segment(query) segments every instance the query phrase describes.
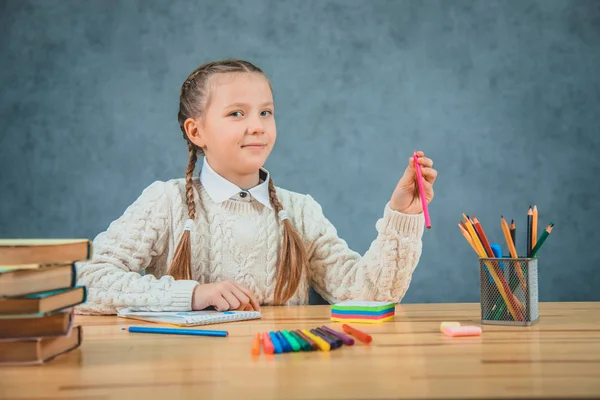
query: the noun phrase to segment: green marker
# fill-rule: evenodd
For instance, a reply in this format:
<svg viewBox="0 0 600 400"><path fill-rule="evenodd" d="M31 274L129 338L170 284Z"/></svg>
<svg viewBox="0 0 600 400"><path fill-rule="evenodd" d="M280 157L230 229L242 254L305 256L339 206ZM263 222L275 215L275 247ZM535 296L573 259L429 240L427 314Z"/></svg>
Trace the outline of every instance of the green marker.
<svg viewBox="0 0 600 400"><path fill-rule="evenodd" d="M297 352L299 351L301 347L297 340L286 330L282 330L281 332L286 339L290 344L293 350L293 351Z"/></svg>
<svg viewBox="0 0 600 400"><path fill-rule="evenodd" d="M531 258L535 258L538 252L545 241L551 232L553 228L554 224L552 221L546 228L532 251Z"/></svg>
<svg viewBox="0 0 600 400"><path fill-rule="evenodd" d="M300 345L302 349L302 351L311 351L312 349L311 345L307 342L295 332L293 331L289 331L289 333Z"/></svg>

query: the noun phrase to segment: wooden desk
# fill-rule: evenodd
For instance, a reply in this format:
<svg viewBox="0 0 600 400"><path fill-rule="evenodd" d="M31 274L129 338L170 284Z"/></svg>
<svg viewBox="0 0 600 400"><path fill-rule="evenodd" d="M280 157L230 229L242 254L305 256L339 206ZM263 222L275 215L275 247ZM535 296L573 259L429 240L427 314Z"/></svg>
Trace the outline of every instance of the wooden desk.
<svg viewBox="0 0 600 400"><path fill-rule="evenodd" d="M76 322L84 326L84 340L80 349L37 367L0 367L0 399L152 399L207 398L232 399L236 395L245 400L250 398L263 399L346 399L532 397L600 397L600 303L546 303L540 305L541 321L532 327L508 327L485 325L482 337L448 338L439 333L440 322L446 320L479 325L477 304L398 305L395 320L378 326L359 325L374 336L371 345L358 344L328 352L291 353L253 358L250 354L252 334L258 331L314 327L329 323L329 306L263 308L262 320L215 325L215 329L229 329L230 337L224 338L139 334L122 331L121 327L145 323L112 317L77 317Z"/></svg>

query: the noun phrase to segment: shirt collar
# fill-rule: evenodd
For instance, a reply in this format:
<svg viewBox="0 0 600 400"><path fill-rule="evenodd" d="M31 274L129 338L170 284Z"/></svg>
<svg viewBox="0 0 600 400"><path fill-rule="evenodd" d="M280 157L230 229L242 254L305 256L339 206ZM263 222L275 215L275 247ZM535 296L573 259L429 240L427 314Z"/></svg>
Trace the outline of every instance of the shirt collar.
<svg viewBox="0 0 600 400"><path fill-rule="evenodd" d="M269 194L268 183L270 178L269 173L266 169L262 168L259 171L260 179L263 181L258 185L248 190L243 190L214 171L207 160L204 156L203 166L200 173L200 181L213 201L218 204L240 194L242 192L247 192L255 199L266 207L273 210L269 200Z"/></svg>

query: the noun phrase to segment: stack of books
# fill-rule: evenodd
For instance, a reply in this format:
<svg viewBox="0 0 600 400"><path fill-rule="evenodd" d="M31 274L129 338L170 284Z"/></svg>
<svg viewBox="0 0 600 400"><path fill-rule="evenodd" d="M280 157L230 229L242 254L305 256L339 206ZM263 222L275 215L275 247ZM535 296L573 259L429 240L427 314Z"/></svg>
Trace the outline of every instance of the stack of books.
<svg viewBox="0 0 600 400"><path fill-rule="evenodd" d="M73 325L73 307L84 302L87 296L86 286L76 286L76 271L75 262L91 259L92 243L86 239L58 239L54 240L22 239L0 239L0 365L25 364L42 364L62 354L72 351L80 346L82 339L81 327Z"/></svg>

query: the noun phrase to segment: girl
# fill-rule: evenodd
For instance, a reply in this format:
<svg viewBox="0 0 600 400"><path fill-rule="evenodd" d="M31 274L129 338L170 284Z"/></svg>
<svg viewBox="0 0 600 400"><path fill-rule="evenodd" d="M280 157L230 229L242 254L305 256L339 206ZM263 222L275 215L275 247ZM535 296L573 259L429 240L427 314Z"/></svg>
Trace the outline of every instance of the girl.
<svg viewBox="0 0 600 400"><path fill-rule="evenodd" d="M84 314L114 314L121 308L130 307L146 311L176 311L201 310L211 306L218 310L259 310L261 305L290 305L307 304L310 285L329 303L355 299L399 302L404 296L421 253L424 222L412 158L376 225L379 234L363 257L351 250L323 214L320 205L309 195L298 194L275 186L268 171L263 168L277 138L271 85L261 69L243 60L222 60L201 65L184 82L181 89L178 121L189 150L189 161L185 178L152 183L125 212L94 240L94 254L91 260L78 264L78 284L87 286L89 293L87 302L77 307L77 312ZM432 161L419 152L419 162L422 167L427 201L433 198L433 184L437 175ZM199 156L204 156L199 177L192 176Z"/></svg>

